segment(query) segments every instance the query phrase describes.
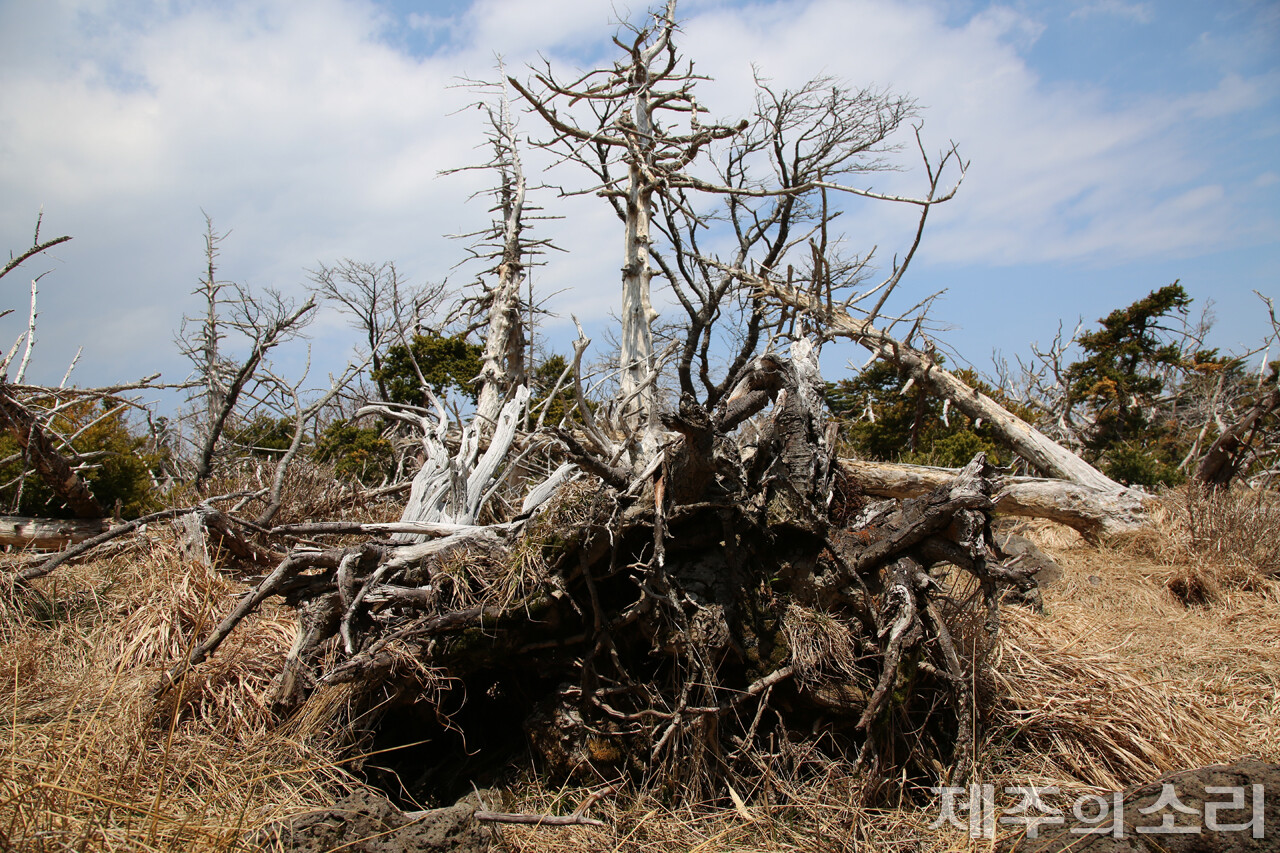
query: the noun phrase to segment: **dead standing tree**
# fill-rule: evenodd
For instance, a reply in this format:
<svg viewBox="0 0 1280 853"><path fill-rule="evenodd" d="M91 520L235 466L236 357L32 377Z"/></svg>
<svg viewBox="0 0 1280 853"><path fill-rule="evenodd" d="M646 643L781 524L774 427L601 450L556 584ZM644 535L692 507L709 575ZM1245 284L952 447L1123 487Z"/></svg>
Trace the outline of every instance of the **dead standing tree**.
<svg viewBox="0 0 1280 853"><path fill-rule="evenodd" d="M297 336L314 315L316 303L312 297L298 307L276 291L268 289L261 295L251 293L247 288L219 280L216 271L218 246L227 235L215 232L211 219L206 215L205 253L206 271L195 293L205 301L205 312L198 318L186 317L175 341L180 351L194 364L194 384L200 388L205 416L196 431L192 477L197 486L203 486L213 473L214 459L224 432L243 396L253 397L253 385L261 379L260 370L272 349ZM235 335L248 349L238 364L225 357L221 348L228 335ZM234 291L234 298L226 298L223 293L229 288ZM187 332L193 324L198 327L194 333Z"/></svg>
<svg viewBox="0 0 1280 853"><path fill-rule="evenodd" d="M483 168L497 174L497 186L490 191L494 198L492 225L484 230L460 237L478 239L478 244L470 250L473 257L494 265L481 274L480 293L469 299L469 313L485 330L475 418L484 432L493 432L504 403L521 387L529 384L526 360L527 326L533 307L521 296L531 258L551 245L548 241L529 239L528 229L538 210L528 203L529 188L525 174L515 120L512 114L507 83L504 77L497 85L477 84L481 89L494 90L493 102L481 102L490 126L487 136L494 155L486 165L446 171L446 175Z"/></svg>
<svg viewBox="0 0 1280 853"><path fill-rule="evenodd" d="M393 262L374 263L347 258L331 265L320 263L310 274L314 292L350 318L352 326L364 336L357 356L369 361L379 401L389 400L389 392L383 370L383 359L389 346L399 343L408 349L411 336L438 312L447 295L445 284L410 285Z"/></svg>
<svg viewBox="0 0 1280 853"><path fill-rule="evenodd" d="M716 179L695 181L660 194L662 216L657 225L665 241L650 250L687 316L677 369L681 392L713 408L731 390L768 336L780 334L786 323L785 312L779 312L747 281L786 272L788 282L794 280L794 265L801 267L800 278L807 280L806 290L829 297L833 290L859 281L875 252L847 261L832 256L826 235L837 212L830 207L822 182L884 170L888 141L915 109L910 99L874 89L852 90L832 79L821 76L795 89L777 90L759 80L755 114L747 127L730 141L723 156L712 165ZM728 258L709 254L701 246L702 239L716 228L730 228L737 247ZM722 375L715 377L713 363L719 356L726 364ZM698 198L714 200L720 209L705 210Z"/></svg>
<svg viewBox="0 0 1280 853"><path fill-rule="evenodd" d="M0 422L16 439L24 454L24 458L31 467L80 519L100 519L104 514L101 506L71 464L56 447L45 427L44 418L33 412L19 399L9 382L8 366L19 345L25 340L26 349L14 383L21 385L34 343L36 312L36 278L32 282L30 319L27 331L21 335L5 360L0 378ZM38 216L31 248L11 258L0 271L1 278L18 268L22 263L70 240L70 235L41 242L42 213Z"/></svg>
<svg viewBox="0 0 1280 853"><path fill-rule="evenodd" d="M1253 462L1257 468L1254 476L1262 483L1273 482L1280 469L1280 453L1278 449L1276 413L1280 411L1280 362L1267 362L1272 345L1280 344L1280 324L1271 298L1257 294L1267 308L1272 330L1261 348L1264 354L1254 383L1245 378L1244 389L1232 389L1243 399L1235 412L1218 413L1216 405L1202 432L1208 429L1213 420L1221 432L1206 451L1196 467L1193 479L1202 487L1227 488L1235 477L1247 474Z"/></svg>
<svg viewBox="0 0 1280 853"><path fill-rule="evenodd" d="M624 223L619 401L626 430L640 438L630 455L633 468L640 470L655 457L658 432L655 352L652 325L657 316L651 300L652 224L656 208L655 194L693 181L683 171L712 143L743 130L742 126L703 125L693 88L698 79L690 63L682 67L672 38L676 29L675 0L670 0L650 26L635 28L628 44L614 38L627 58L610 69L595 70L568 84L558 82L550 67L536 77L541 90L535 92L513 77L509 82L556 134L541 145L561 152L595 172L602 182L595 191L613 201ZM588 106L594 121L584 126L559 111L558 103L570 108L579 102ZM611 164L621 161L626 176L614 176Z"/></svg>

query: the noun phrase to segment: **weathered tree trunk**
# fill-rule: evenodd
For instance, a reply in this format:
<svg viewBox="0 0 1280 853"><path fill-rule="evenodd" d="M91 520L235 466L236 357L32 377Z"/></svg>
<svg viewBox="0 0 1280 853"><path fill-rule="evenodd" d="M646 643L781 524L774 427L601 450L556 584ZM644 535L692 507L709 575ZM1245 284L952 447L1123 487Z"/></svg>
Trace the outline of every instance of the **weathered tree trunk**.
<svg viewBox="0 0 1280 853"><path fill-rule="evenodd" d="M83 519L100 519L106 514L84 481L73 469L71 465L57 450L35 416L13 394L11 388L4 379L0 377L0 422L6 426L24 452L25 457L39 476L58 497L62 499L77 517Z"/></svg>
<svg viewBox="0 0 1280 853"><path fill-rule="evenodd" d="M218 245L225 235L215 233L211 219L206 213L206 275L196 293L206 300L206 312L202 320L200 335L197 347L201 357L200 367L204 373L206 404L206 423L211 430L225 401L226 392L220 372L223 366L220 358L219 343L223 336L218 311L221 290L225 285L216 278L216 261L219 251Z"/></svg>
<svg viewBox="0 0 1280 853"><path fill-rule="evenodd" d="M996 514L1012 516L1044 518L1072 527L1091 540L1103 536L1135 530L1143 524L1144 514L1120 493L1105 493L1060 480L1025 477L997 477L992 478ZM954 469L848 459L841 458L837 465L868 495L901 499L916 497L943 486L958 475Z"/></svg>
<svg viewBox="0 0 1280 853"><path fill-rule="evenodd" d="M830 310L807 295L785 288L764 284L761 288L775 298L809 313L821 324L838 334L849 337L908 372L913 379L940 397L948 400L970 418L987 422L1005 444L1045 475L1067 481L1094 493L1094 499L1102 511L1116 514L1119 526L1126 527L1142 513L1145 496L1110 479L1074 453L1058 444L1007 410L988 396L971 387L942 367L928 354L915 349L874 327L871 322L853 317L844 311Z"/></svg>
<svg viewBox="0 0 1280 853"><path fill-rule="evenodd" d="M107 530L110 526L110 519L96 519L70 520L8 516L0 516L0 546L12 546L18 548L57 549L86 540Z"/></svg>
<svg viewBox="0 0 1280 853"><path fill-rule="evenodd" d="M518 259L510 262L505 260L499 269L499 281L494 290L482 359L481 385L478 397L476 414L482 429L487 433L492 432L506 397L512 389L527 382L524 354L525 342L519 294L522 278Z"/></svg>
<svg viewBox="0 0 1280 853"><path fill-rule="evenodd" d="M503 215L500 258L497 270L498 280L488 297L488 325L482 357L481 383L477 403L477 422L486 435L493 431L503 405L514 388L527 384L524 356L525 335L521 312L520 288L524 278L523 256L526 250L523 234L526 182L504 89L495 128L496 165L500 172L499 205Z"/></svg>
<svg viewBox="0 0 1280 853"><path fill-rule="evenodd" d="M463 525L473 525L494 484L495 477L505 462L530 393L526 386L517 386L513 399L504 405L496 421L489 446L483 455L479 455L480 429L477 420L463 430L457 453L451 456L443 438L448 421L442 410L433 430L427 418L423 419L425 460L422 467L415 476L407 503L399 521L409 523L441 523ZM426 542L429 536L416 532L399 532L392 539L399 543ZM372 406L360 411L377 411L380 407Z"/></svg>
<svg viewBox="0 0 1280 853"><path fill-rule="evenodd" d="M656 315L651 303L650 288L652 273L649 254L652 190L641 186L640 169L632 165L632 181L627 198L623 272L621 353L620 358L621 378L620 397L625 403L624 420L632 430L640 430L652 410L655 397L654 389L649 379L653 356L652 323Z"/></svg>
<svg viewBox="0 0 1280 853"><path fill-rule="evenodd" d="M317 307L314 294L300 307L290 313L281 305L278 314L261 325L255 325L252 331L254 339L252 349L225 389L221 397L221 406L208 427L208 431L203 441L196 466L195 483L202 488L212 474L214 454L229 418L269 351L283 341L294 330L305 323L309 314ZM242 298L248 298L242 293Z"/></svg>

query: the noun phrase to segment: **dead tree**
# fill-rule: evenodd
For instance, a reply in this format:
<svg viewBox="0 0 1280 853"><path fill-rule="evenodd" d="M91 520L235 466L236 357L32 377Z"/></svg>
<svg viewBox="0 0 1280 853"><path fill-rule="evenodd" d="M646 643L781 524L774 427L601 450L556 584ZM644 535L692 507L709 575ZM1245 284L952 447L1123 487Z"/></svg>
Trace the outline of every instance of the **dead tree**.
<svg viewBox="0 0 1280 853"><path fill-rule="evenodd" d="M446 295L444 284L413 286L406 282L393 262L376 263L352 260L347 258L333 265L320 264L310 274L315 292L351 318L352 325L363 334L362 351L356 355L369 360L379 399L388 400L388 390L382 377L383 357L387 347L396 343L407 345L407 341L420 324L439 311Z"/></svg>
<svg viewBox="0 0 1280 853"><path fill-rule="evenodd" d="M43 210L38 214L31 247L16 255L10 252L10 258L0 270L0 278L4 277L28 260L42 254L55 247L71 240L70 236L66 235L42 242L40 234L43 218Z"/></svg>
<svg viewBox="0 0 1280 853"><path fill-rule="evenodd" d="M1132 531L1141 524L1142 518L1132 507L1117 503L1104 493L1059 479L1000 475L992 475L994 514L1004 516L1048 519L1075 529L1088 540L1097 541L1114 534ZM867 495L898 499L915 498L942 487L957 476L958 470L928 466L841 458L838 462L839 469Z"/></svg>
<svg viewBox="0 0 1280 853"><path fill-rule="evenodd" d="M425 459L400 522L378 526L338 521L282 526L272 536L387 535L355 545L295 548L162 683L165 692L208 658L244 617L273 595L299 607L300 637L282 666L276 698L285 710L332 684L351 684L352 700L413 714L414 737L440 746L410 790L425 795L473 773L476 762L532 754L541 770L555 778L627 778L677 797L704 798L769 772L800 778L835 760L856 761L870 780L898 776L963 779L972 767L976 707L970 686L997 625L1002 589L1029 585L1029 577L1001 564L989 530L994 486L983 457L923 496L866 506L835 499L836 465L818 368L819 334L754 291L753 269L781 269L792 250L805 254L810 291L831 302L837 289L858 280L863 263L841 264L828 250L829 196L841 192L931 206L949 197L935 169L924 200L891 198L828 180L856 173L906 113L905 101L869 99L865 126L856 121L857 96L814 85L759 125L726 186L693 178L685 170L706 147L749 126L702 128L690 70L677 75L672 3L654 28L636 32L624 70L594 74L567 86L542 75L540 95L512 81L565 146L578 145L619 215L630 262L623 278L631 293L646 296L653 265L692 269L682 280L693 326L678 407L659 409L648 305L640 298L622 368L642 368L629 387L623 428L599 422L582 386L583 336L575 345L574 388L581 423L555 432L560 448L516 434L527 392L520 388L504 407L484 453L475 421L450 445L445 411L384 406L365 410L419 427ZM726 201L744 234L734 258L706 257L697 246L698 229L678 213L696 198ZM742 300L755 330L722 377L710 377L710 341L731 300ZM801 141L800 154L771 160L778 173L768 182L746 168L753 156ZM682 109L690 131L677 135L657 122L662 110ZM561 115L575 99L596 118L591 131ZM883 301L905 271L910 252L874 293ZM660 208L671 247L655 247L650 229ZM800 140L815 120L830 139L811 148ZM537 479L514 477L538 453L547 453ZM521 720L516 739L485 720ZM447 746L455 730L466 738L466 750ZM822 125L830 104L845 112ZM617 151L627 174L613 175ZM691 375L700 358L701 389Z"/></svg>
<svg viewBox="0 0 1280 853"><path fill-rule="evenodd" d="M908 267L931 207L950 197L941 177L954 148L936 166L925 157L930 189L920 198L892 197L856 187L854 178L905 115L906 102L871 98L859 125L859 97L820 86L763 97L759 122L722 183L694 177L693 159L752 124L706 126L674 46L674 1L649 26L631 32L623 64L562 86L547 71L533 87L511 82L553 131L552 144L594 167L600 189L619 212L625 245L622 425L599 422L582 385L583 337L575 347L574 388L580 422L550 435L519 435L529 391L518 385L499 413L486 449L476 420L452 436L443 407L376 406L365 410L421 429L424 461L399 522L371 525L340 519L282 525L260 535L265 552L281 551L277 564L163 680L157 692L201 689L188 679L252 611L274 596L298 608L299 638L280 666L276 704L286 714L315 693L344 683L342 711L366 726L397 716L423 752L391 768L412 796L449 796L488 768L529 759L552 779L620 779L691 803L783 779L763 796L785 800L788 780L827 774L833 761L862 772L868 783L959 784L973 769L978 710L974 691L1006 589L1029 590L1030 576L1002 559L989 530L999 483L982 456L914 498L868 503L848 496L823 407L818 352L829 323L860 299L877 315ZM921 207L912 247L877 286L845 296L869 271L865 256L842 262L831 250L832 199L851 195ZM648 287L665 262L687 301L680 400L664 409L659 400ZM741 231L736 253L720 259L698 249L700 227L681 217L709 198L729 205L723 221ZM735 299L748 320L747 336L722 377L711 377L712 339ZM667 248L654 245L656 215L662 221ZM787 280L806 301L785 301ZM757 174L757 153L775 174Z"/></svg>
<svg viewBox="0 0 1280 853"><path fill-rule="evenodd" d="M802 338L787 357L769 353L754 359L720 407L709 411L687 398L663 419L671 437L663 465L611 484L592 478L572 488L558 472L503 518L480 524L479 508L501 481L501 450L488 459L459 453L425 478L415 498L432 520L381 525L336 522L289 525L273 535L397 534L355 545L295 548L165 680L163 692L208 658L244 617L274 594L298 605L303 631L281 671L277 697L288 708L324 684L346 683L384 709L421 707L412 725L415 741L427 736L441 748L407 784L416 796L448 789L448 778L465 779L483 762L532 753L542 771L554 778L627 778L690 799L721 795L726 783L741 788L766 765L783 778L827 771L830 760L857 761L872 780L899 773L933 779L943 765L952 781L964 778L972 764L975 702L968 685L996 626L1001 589L1028 585L1025 575L1001 565L988 533L994 486L982 457L930 493L912 500L832 511L833 460L821 437L827 432L813 343ZM491 450L505 441L503 427L518 420L519 397L504 410ZM484 725L496 717L522 721L515 732ZM929 574L930 565L949 563L960 577ZM448 747L452 731L462 731L467 749ZM466 695L463 707L444 720L439 713Z"/></svg>
<svg viewBox="0 0 1280 853"><path fill-rule="evenodd" d="M494 155L486 165L446 171L444 175L480 168L496 172L497 185L491 192L494 198L492 225L483 231L459 236L479 241L470 251L473 257L492 265L481 274L480 293L469 300L469 313L485 331L476 412L481 431L492 432L505 402L511 398L517 387L529 384L526 362L527 328L534 307L521 296L531 258L551 245L548 241L531 239L528 234L530 220L540 218L528 201L529 188L524 170L515 120L511 112L508 85L504 75L497 85L477 84L481 89L493 91L492 101L481 102L490 126L487 136Z"/></svg>
<svg viewBox="0 0 1280 853"><path fill-rule="evenodd" d="M1144 516L1145 495L1113 481L1074 453L1058 444L987 396L968 385L938 364L928 353L918 350L878 328L868 319L855 318L846 311L831 309L808 295L762 281L759 286L767 294L806 313L831 333L852 338L881 358L891 361L915 380L974 420L987 422L1004 443L1042 474L1084 487L1108 522L1103 526L1110 532L1139 526ZM1076 497L1063 493L1061 502L1068 503Z"/></svg>
<svg viewBox="0 0 1280 853"><path fill-rule="evenodd" d="M1220 488L1228 485L1239 474L1246 464L1248 455L1253 448L1256 436L1263 430L1266 419L1275 412L1280 411L1280 384L1274 374L1270 380L1271 389L1260 397L1243 415L1226 427L1205 453L1196 468L1194 479L1202 485Z"/></svg>
<svg viewBox="0 0 1280 853"><path fill-rule="evenodd" d="M40 477L77 517L83 519L98 519L104 517L105 512L86 484L73 469L72 465L58 450L37 417L15 397L7 381L0 377L0 422L16 439L24 454L25 459Z"/></svg>
<svg viewBox="0 0 1280 853"><path fill-rule="evenodd" d="M1226 423L1215 410L1214 419L1221 432L1201 458L1194 473L1194 480L1202 486L1224 488L1250 467L1251 456L1264 458L1264 474L1274 474L1276 455L1274 414L1280 411L1280 363L1266 364L1272 343L1280 343L1280 326L1272 300L1259 294L1266 307L1271 321L1272 332L1261 349L1263 353L1262 364L1258 370L1256 382L1247 376L1242 384L1246 392L1244 411L1236 414ZM1269 453L1264 448L1270 431ZM1206 418L1205 431L1212 422Z"/></svg>
<svg viewBox="0 0 1280 853"><path fill-rule="evenodd" d="M20 448L24 468L16 479L20 494L27 477L32 473L42 480L78 519L98 520L107 514L82 475L94 465L89 455L77 452L75 444L79 436L95 425L132 408L141 409L137 401L121 396L123 392L166 387L155 382L159 374L135 382L110 387L81 389L68 386L80 355L79 351L66 370L58 388L24 384L36 341L37 301L37 283L45 274L32 279L27 327L0 362L0 425L9 431ZM11 259L0 272L0 278L11 272L24 262L70 240L67 235L43 242L40 236L42 214L37 218L32 247ZM105 402L106 409L64 436L65 427L59 427L59 416L69 410ZM38 520L18 520L27 532L13 531L12 540L38 544L48 540L47 529L59 525ZM10 378L9 369L20 347L23 353L14 376Z"/></svg>
<svg viewBox="0 0 1280 853"><path fill-rule="evenodd" d="M225 372L227 367L220 356L219 347L226 334L220 321L220 305L225 301L221 293L230 283L218 279L216 271L219 245L228 235L216 233L211 218L205 213L205 274L193 295L197 295L204 301L204 313L198 320L198 328L189 341L181 342L182 349L193 362L197 379L203 386L206 425L211 429L226 404L227 393Z"/></svg>
<svg viewBox="0 0 1280 853"><path fill-rule="evenodd" d="M833 78L818 77L797 88L778 90L759 80L755 112L747 128L728 142L725 153L715 160L716 182L701 180L691 187L676 187L660 195L662 215L656 226L666 240L650 250L687 315L676 368L681 391L714 407L735 384L757 350L783 329L785 322L757 289L745 284L739 270L751 270L755 276L786 275L789 280L804 279L806 291L825 294L861 280L873 253L845 260L832 255L827 237L829 225L838 213L820 183L868 174L888 167L882 156L892 147L888 140L914 112L911 99L874 89L851 89ZM702 237L727 224L736 238L736 250L726 258L706 251L701 244ZM711 365L718 354L727 366L718 376Z"/></svg>
<svg viewBox="0 0 1280 853"><path fill-rule="evenodd" d="M627 430L642 437L630 461L643 468L655 455L657 423L653 323L656 318L650 292L653 273L650 256L656 192L693 181L683 172L710 143L741 131L745 126L702 125L701 109L693 92L697 78L690 63L682 68L672 37L676 29L675 0L668 0L664 12L655 15L653 24L634 29L629 43L617 42L626 53L626 59L612 68L595 70L570 83L560 83L549 67L536 76L539 92L510 77L511 84L555 134L541 145L558 150L595 172L602 182L595 190L610 199L624 222L619 401ZM592 122L581 122L567 112L579 103L589 108ZM614 175L614 164L620 160L626 175Z"/></svg>
<svg viewBox="0 0 1280 853"><path fill-rule="evenodd" d="M219 281L216 276L217 245L227 236L215 233L211 220L206 216L206 271L196 292L205 300L205 312L198 318L186 317L175 341L194 366L194 381L201 389L206 417L198 432L193 471L194 482L202 486L212 474L214 457L226 426L244 395L256 380L269 352L281 344L297 336L314 315L316 304L314 296L299 306L269 288L259 295L242 286ZM242 361L234 362L222 355L221 343L231 334L247 349ZM234 298L224 298L226 289L234 290ZM192 324L200 326L194 334L187 333Z"/></svg>

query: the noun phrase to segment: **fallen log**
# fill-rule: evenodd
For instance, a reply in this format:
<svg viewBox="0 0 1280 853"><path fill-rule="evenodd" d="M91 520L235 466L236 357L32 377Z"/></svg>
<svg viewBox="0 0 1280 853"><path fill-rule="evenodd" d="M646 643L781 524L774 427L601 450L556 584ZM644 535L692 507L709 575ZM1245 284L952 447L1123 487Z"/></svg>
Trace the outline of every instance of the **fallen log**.
<svg viewBox="0 0 1280 853"><path fill-rule="evenodd" d="M1042 478L993 476L995 513L999 515L1044 518L1072 527L1091 540L1137 529L1144 523L1145 500L1141 493L1129 488L1121 491L1100 490L1061 480ZM868 495L900 499L917 497L950 483L960 472L956 469L848 459L839 459L838 466Z"/></svg>
<svg viewBox="0 0 1280 853"><path fill-rule="evenodd" d="M111 519L56 519L13 516L0 516L0 545L24 549L55 550L84 541L109 529L111 525Z"/></svg>
<svg viewBox="0 0 1280 853"><path fill-rule="evenodd" d="M1073 452L1055 442L1009 411L989 396L970 386L940 365L931 354L917 349L874 326L871 319L854 317L844 310L830 309L808 294L767 283L759 283L762 292L785 304L804 311L832 333L854 340L881 358L891 361L938 397L948 400L971 419L986 421L1005 443L1037 470L1050 477L1069 481L1101 493L1127 491L1123 485L1112 480Z"/></svg>

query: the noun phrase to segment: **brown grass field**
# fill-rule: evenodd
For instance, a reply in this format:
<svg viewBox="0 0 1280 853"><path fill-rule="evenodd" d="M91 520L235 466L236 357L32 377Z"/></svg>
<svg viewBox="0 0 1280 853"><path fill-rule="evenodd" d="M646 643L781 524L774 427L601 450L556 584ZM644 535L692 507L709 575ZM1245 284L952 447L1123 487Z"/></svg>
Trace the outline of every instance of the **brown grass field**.
<svg viewBox="0 0 1280 853"><path fill-rule="evenodd" d="M183 559L167 529L152 529L147 543L127 554L62 568L33 591L0 584L0 848L38 851L221 851L253 849L256 830L283 817L324 806L361 784L348 768L361 757L337 725L345 697L340 687L316 693L295 719L275 724L262 704L294 631L293 613L281 606L246 623L174 700L158 708L149 695L159 675L228 610L242 585ZM1161 497L1150 529L1122 541L1090 546L1067 529L1033 522L1025 532L1063 567L1065 578L1044 592L1044 613L1006 607L988 684L978 686L985 718L978 781L999 784L1057 784L1065 793L1116 789L1177 770L1253 755L1280 762L1280 510L1269 496L1239 494L1212 500L1179 490ZM989 849L991 842L942 825L933 804L860 807L857 779L839 764L825 778L799 783L776 779L732 803L674 809L623 794L599 801L590 812L608 827L501 827L505 848L524 851L635 851L950 850ZM508 792L507 810L541 813L570 812L587 794L582 790L548 790L531 781Z"/></svg>

